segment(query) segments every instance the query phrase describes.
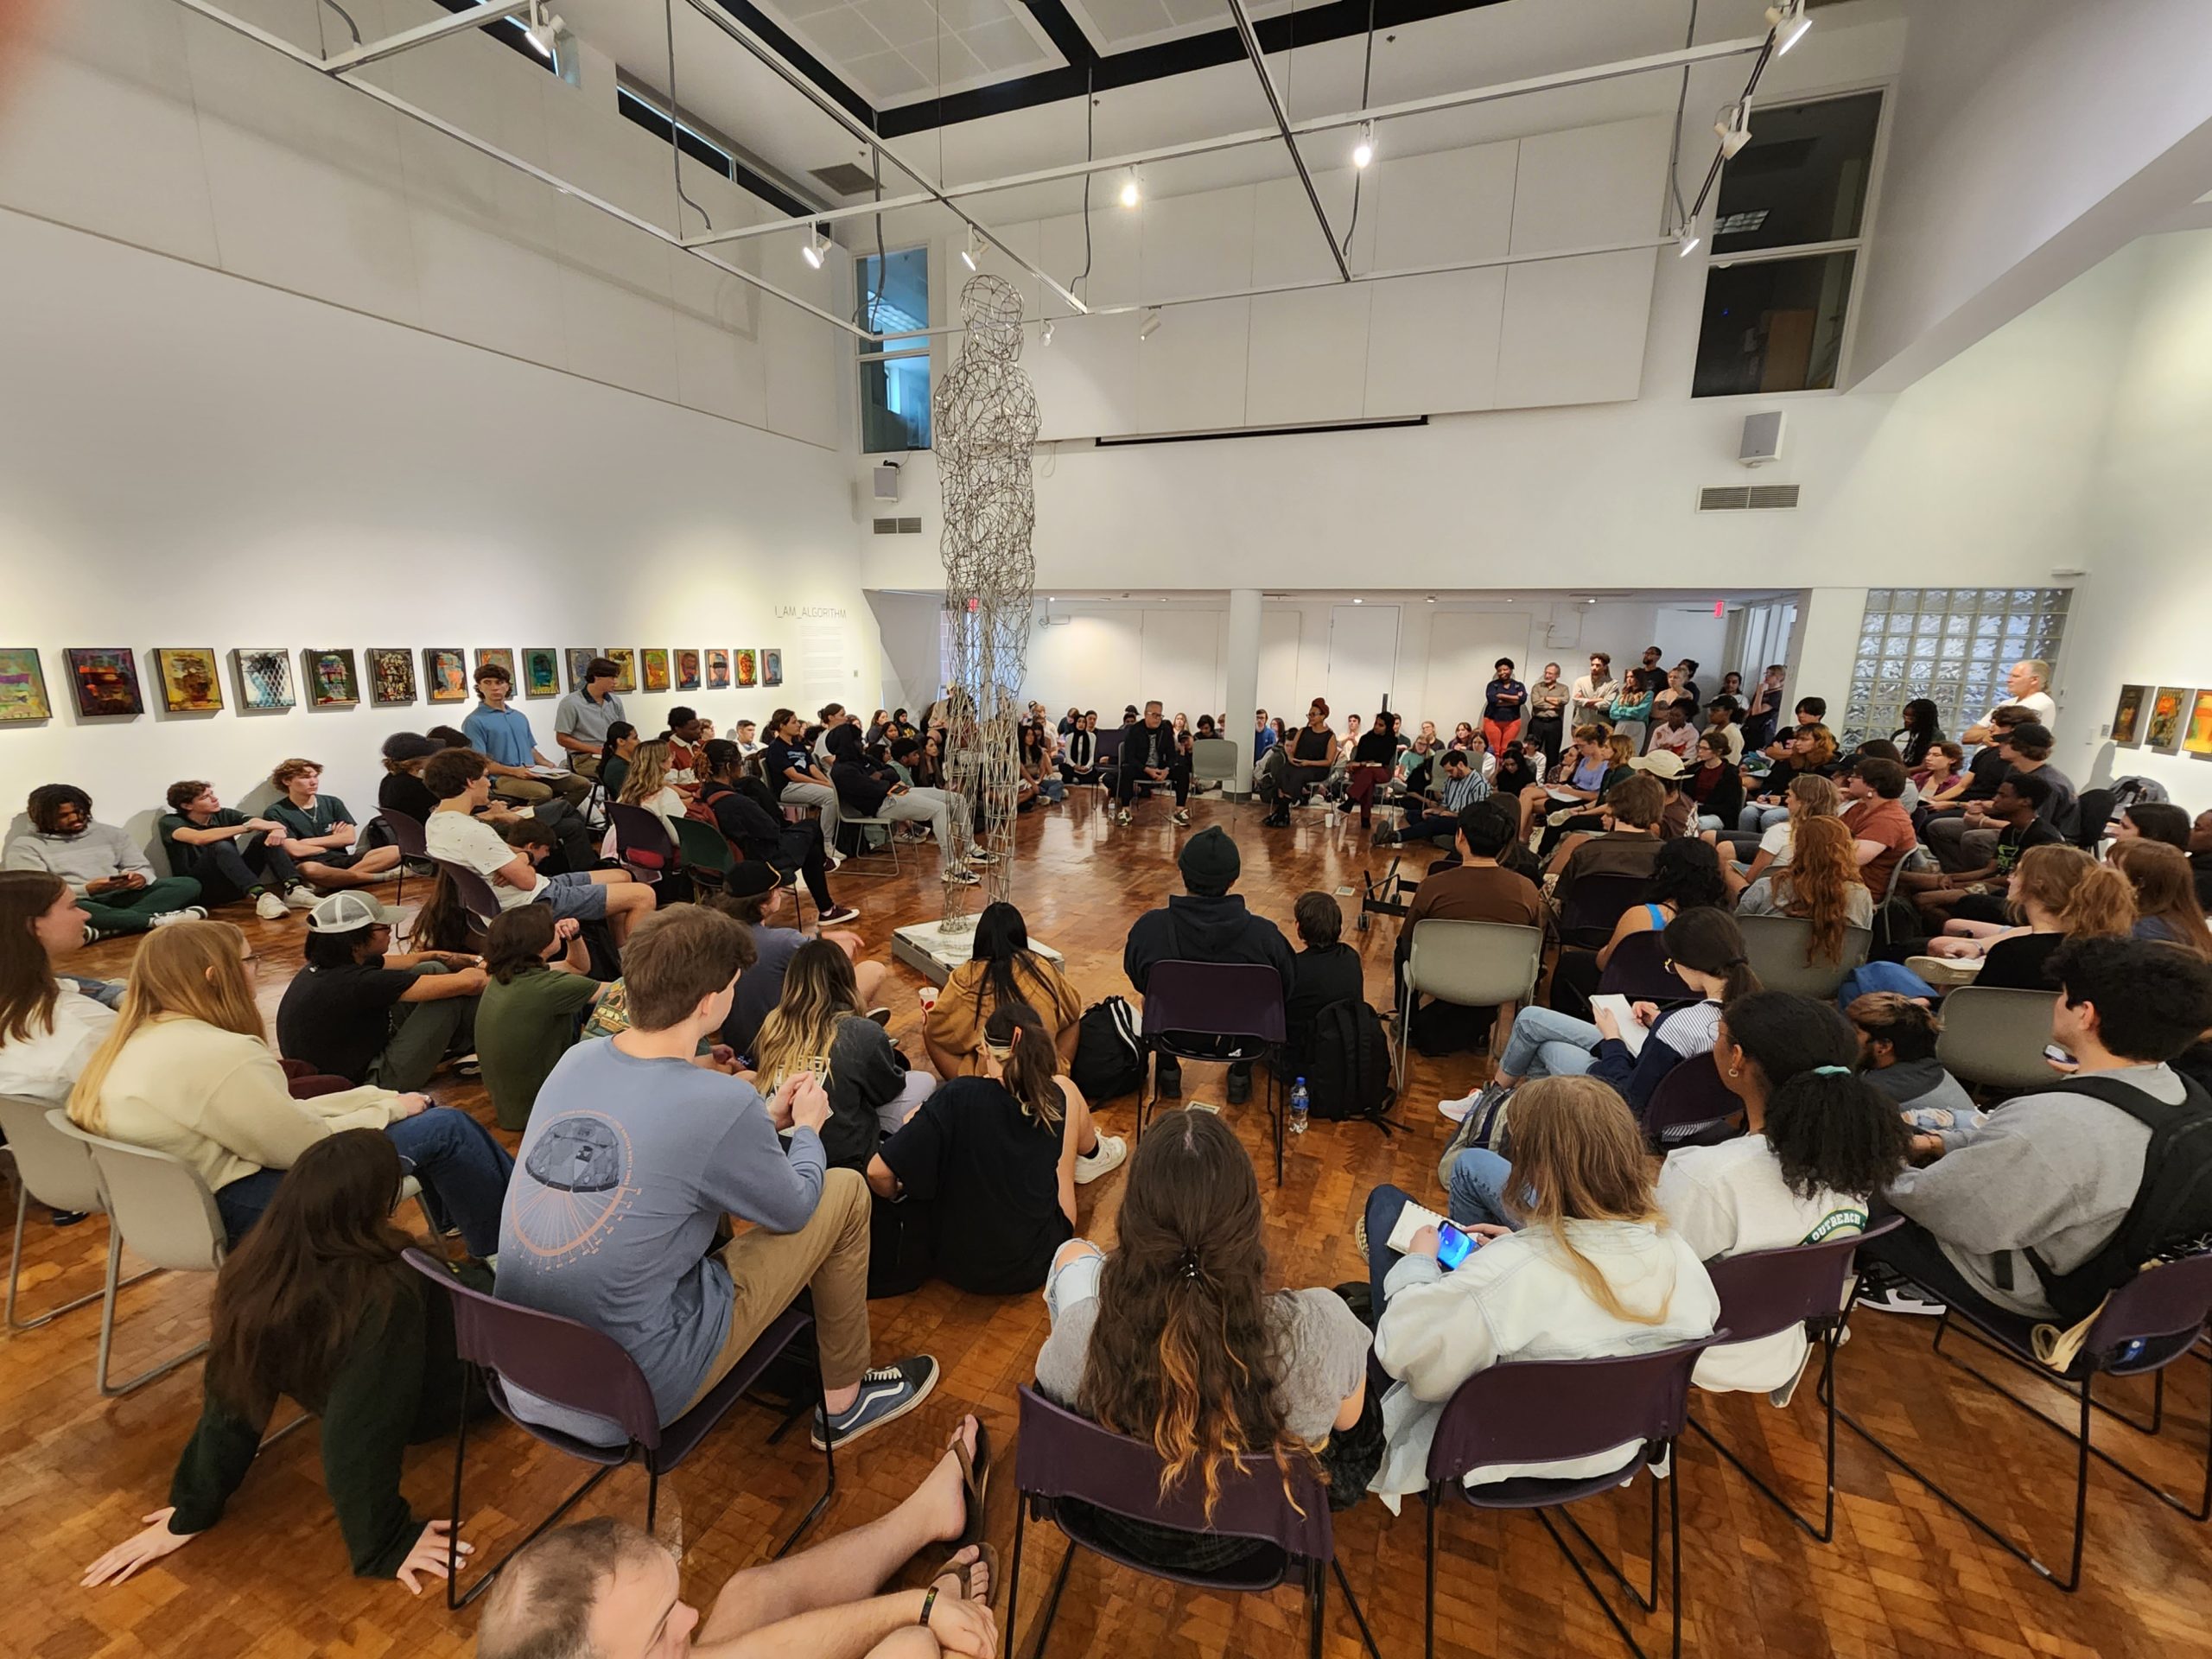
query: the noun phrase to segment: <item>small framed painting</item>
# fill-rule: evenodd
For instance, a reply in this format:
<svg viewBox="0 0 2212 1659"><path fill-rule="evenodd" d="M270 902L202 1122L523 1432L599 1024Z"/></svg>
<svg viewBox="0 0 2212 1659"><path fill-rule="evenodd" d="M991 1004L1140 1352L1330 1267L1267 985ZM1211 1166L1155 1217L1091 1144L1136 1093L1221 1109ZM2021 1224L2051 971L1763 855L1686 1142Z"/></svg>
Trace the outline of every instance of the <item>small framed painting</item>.
<svg viewBox="0 0 2212 1659"><path fill-rule="evenodd" d="M2145 723L2145 743L2150 747L2170 753L2177 752L2191 702L2191 691L2186 688L2159 686L2152 697Z"/></svg>
<svg viewBox="0 0 2212 1659"><path fill-rule="evenodd" d="M435 704L448 704L467 702L469 696L469 677L464 650L458 648L423 648L423 674L427 702Z"/></svg>
<svg viewBox="0 0 2212 1659"><path fill-rule="evenodd" d="M765 687L779 687L784 683L780 648L765 648L760 652L761 684Z"/></svg>
<svg viewBox="0 0 2212 1659"><path fill-rule="evenodd" d="M216 655L213 648L156 648L152 655L167 713L201 713L219 711L224 707Z"/></svg>
<svg viewBox="0 0 2212 1659"><path fill-rule="evenodd" d="M671 672L670 652L666 648L645 648L642 652L642 689L648 692L666 692L671 687Z"/></svg>
<svg viewBox="0 0 2212 1659"><path fill-rule="evenodd" d="M130 648L67 648L65 653L80 717L131 716L144 712L137 670Z"/></svg>
<svg viewBox="0 0 2212 1659"><path fill-rule="evenodd" d="M306 649L302 652L302 677L312 706L320 708L355 705L360 701L359 683L355 655L352 649Z"/></svg>
<svg viewBox="0 0 2212 1659"><path fill-rule="evenodd" d="M753 650L741 648L735 652L735 683L740 689L750 689L759 684L758 660L757 654Z"/></svg>
<svg viewBox="0 0 2212 1659"><path fill-rule="evenodd" d="M2212 688L2196 690L2183 741L2183 749L2190 755L2212 759Z"/></svg>
<svg viewBox="0 0 2212 1659"><path fill-rule="evenodd" d="M616 664L618 677L614 690L619 694L634 693L638 689L636 649L627 647L608 647L601 654Z"/></svg>
<svg viewBox="0 0 2212 1659"><path fill-rule="evenodd" d="M495 664L503 668L508 672L511 685L518 679L514 651L511 648L478 648L474 654L476 670L480 671L488 664Z"/></svg>
<svg viewBox="0 0 2212 1659"><path fill-rule="evenodd" d="M731 681L730 652L726 648L709 648L704 654L705 689L712 690L729 690Z"/></svg>
<svg viewBox="0 0 2212 1659"><path fill-rule="evenodd" d="M560 692L558 653L553 647L524 648L521 653L521 683L526 698L539 699L557 696Z"/></svg>
<svg viewBox="0 0 2212 1659"><path fill-rule="evenodd" d="M264 712L292 709L296 703L289 653L283 648L236 648L230 653L241 710Z"/></svg>
<svg viewBox="0 0 2212 1659"><path fill-rule="evenodd" d="M588 665L601 654L594 647L569 647L565 652L570 690L582 690L587 683Z"/></svg>
<svg viewBox="0 0 2212 1659"><path fill-rule="evenodd" d="M679 648L674 652L675 671L675 689L679 691L695 691L700 690L702 684L701 654L698 650Z"/></svg>
<svg viewBox="0 0 2212 1659"><path fill-rule="evenodd" d="M37 648L0 648L0 723L42 721L51 717L52 711Z"/></svg>
<svg viewBox="0 0 2212 1659"><path fill-rule="evenodd" d="M416 699L416 684L412 649L403 647L368 649L365 657L372 704L380 706L412 704Z"/></svg>
<svg viewBox="0 0 2212 1659"><path fill-rule="evenodd" d="M2149 700L2151 689L2148 685L2130 683L2121 686L2112 721L2111 736L2116 746L2133 747L2141 741L2145 706Z"/></svg>

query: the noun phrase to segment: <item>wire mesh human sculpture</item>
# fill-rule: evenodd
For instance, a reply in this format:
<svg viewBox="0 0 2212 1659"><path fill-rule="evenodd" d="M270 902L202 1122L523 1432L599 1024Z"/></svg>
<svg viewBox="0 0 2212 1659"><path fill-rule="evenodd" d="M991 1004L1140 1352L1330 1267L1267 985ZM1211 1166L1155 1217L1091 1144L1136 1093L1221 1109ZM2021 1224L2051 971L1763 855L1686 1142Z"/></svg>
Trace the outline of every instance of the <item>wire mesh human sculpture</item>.
<svg viewBox="0 0 2212 1659"><path fill-rule="evenodd" d="M953 797L956 846L965 845L974 826L969 815L980 809L982 831L974 838L990 855L981 888L985 903L1009 898L1019 775L1018 704L1033 594L1033 450L1040 420L1033 386L1018 365L1022 342L1023 302L1013 285L996 275L977 275L963 285L961 305L966 332L959 359L940 382L932 397L933 441L943 498L947 621L953 650L946 763L948 792ZM944 865L943 931L965 928L972 889L951 878L962 863L948 852Z"/></svg>

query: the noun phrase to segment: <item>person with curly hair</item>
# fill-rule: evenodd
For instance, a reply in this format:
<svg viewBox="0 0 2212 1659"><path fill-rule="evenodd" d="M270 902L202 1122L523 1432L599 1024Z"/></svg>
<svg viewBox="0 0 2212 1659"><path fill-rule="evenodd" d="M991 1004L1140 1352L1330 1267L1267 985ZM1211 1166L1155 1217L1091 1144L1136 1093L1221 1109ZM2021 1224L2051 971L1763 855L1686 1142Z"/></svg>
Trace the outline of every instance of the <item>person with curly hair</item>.
<svg viewBox="0 0 2212 1659"><path fill-rule="evenodd" d="M1812 814L1796 823L1789 862L1772 867L1738 897L1737 912L1747 916L1782 916L1809 920L1812 932L1807 946L1807 963L1841 961L1847 928L1872 926L1874 898L1861 877L1853 834L1841 817Z"/></svg>

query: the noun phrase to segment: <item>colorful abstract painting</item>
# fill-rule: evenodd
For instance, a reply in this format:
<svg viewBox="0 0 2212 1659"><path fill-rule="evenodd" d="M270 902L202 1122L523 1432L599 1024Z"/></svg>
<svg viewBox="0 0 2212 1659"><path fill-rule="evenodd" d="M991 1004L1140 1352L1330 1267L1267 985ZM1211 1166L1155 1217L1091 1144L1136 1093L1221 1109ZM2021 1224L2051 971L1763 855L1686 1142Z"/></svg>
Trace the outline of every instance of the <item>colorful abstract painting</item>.
<svg viewBox="0 0 2212 1659"><path fill-rule="evenodd" d="M136 715L144 712L137 669L130 648L67 648L65 652L79 715L87 718Z"/></svg>
<svg viewBox="0 0 2212 1659"><path fill-rule="evenodd" d="M554 697L560 694L559 671L559 654L554 647L523 648L521 654L521 683L525 696L534 699Z"/></svg>
<svg viewBox="0 0 2212 1659"><path fill-rule="evenodd" d="M216 653L213 648L158 648L152 653L166 711L172 713L202 713L220 711L224 705Z"/></svg>
<svg viewBox="0 0 2212 1659"><path fill-rule="evenodd" d="M731 681L730 652L725 648L709 648L705 653L705 690L721 690L729 689Z"/></svg>
<svg viewBox="0 0 2212 1659"><path fill-rule="evenodd" d="M416 699L416 684L412 649L403 647L368 649L365 655L371 699L373 705L390 706L413 703Z"/></svg>
<svg viewBox="0 0 2212 1659"><path fill-rule="evenodd" d="M358 704L361 698L355 653L350 648L308 649L302 650L302 678L312 707L337 707Z"/></svg>
<svg viewBox="0 0 2212 1659"><path fill-rule="evenodd" d="M426 700L432 704L463 702L469 699L469 678L465 652L456 648L424 648L423 652L423 671Z"/></svg>
<svg viewBox="0 0 2212 1659"><path fill-rule="evenodd" d="M233 648L231 656L241 710L262 712L292 709L296 702L289 653L284 648Z"/></svg>
<svg viewBox="0 0 2212 1659"><path fill-rule="evenodd" d="M783 683L782 654L779 648L764 648L760 653L762 687L779 687Z"/></svg>
<svg viewBox="0 0 2212 1659"><path fill-rule="evenodd" d="M51 718L52 710L36 648L0 648L0 722L32 721Z"/></svg>

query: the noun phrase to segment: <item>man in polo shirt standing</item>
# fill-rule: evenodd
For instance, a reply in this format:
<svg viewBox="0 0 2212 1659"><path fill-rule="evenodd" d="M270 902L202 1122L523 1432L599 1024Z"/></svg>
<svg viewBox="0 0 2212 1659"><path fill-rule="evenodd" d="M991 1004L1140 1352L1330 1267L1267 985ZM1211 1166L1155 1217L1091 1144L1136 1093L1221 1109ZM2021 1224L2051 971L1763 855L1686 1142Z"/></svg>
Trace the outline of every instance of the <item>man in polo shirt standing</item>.
<svg viewBox="0 0 2212 1659"><path fill-rule="evenodd" d="M486 757L493 793L507 800L534 805L557 795L572 806L579 807L590 792L590 781L570 771L556 779L538 779L529 768L551 765L536 746L534 734L526 715L508 705L513 681L508 670L494 662L479 667L474 681L481 702L465 721L462 730L474 750Z"/></svg>
<svg viewBox="0 0 2212 1659"><path fill-rule="evenodd" d="M607 658L595 658L587 665L583 683L562 699L556 714L556 740L572 769L587 779L595 777L609 724L625 718L622 703L613 689L620 678L619 666Z"/></svg>

